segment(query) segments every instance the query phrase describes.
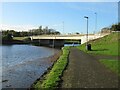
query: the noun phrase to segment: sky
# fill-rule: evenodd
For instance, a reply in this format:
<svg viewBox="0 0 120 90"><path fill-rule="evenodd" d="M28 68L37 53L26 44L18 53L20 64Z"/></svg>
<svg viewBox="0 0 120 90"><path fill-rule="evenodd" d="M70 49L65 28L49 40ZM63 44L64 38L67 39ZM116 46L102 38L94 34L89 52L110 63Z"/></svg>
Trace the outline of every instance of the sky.
<svg viewBox="0 0 120 90"><path fill-rule="evenodd" d="M82 33L86 33L87 21L84 17L84 16L88 16L89 17L88 21L89 33L97 32L101 30L102 28L112 26L110 25L114 24L118 22L118 5L117 0L112 0L115 2L96 2L101 0L92 0L92 2L27 2L9 2L6 0L3 1L5 2L1 2L0 5L1 10L0 15L1 20L0 23L0 28L3 29L13 29L19 31L27 31L31 29L37 28L42 25L43 27L48 26L48 28L52 28L62 33L75 33L77 32ZM97 18L96 20L96 16L95 11L97 14ZM97 23L96 25L96 21L97 19ZM96 27L98 28L95 28Z"/></svg>
<svg viewBox="0 0 120 90"><path fill-rule="evenodd" d="M120 1L118 4L118 22L120 22Z"/></svg>

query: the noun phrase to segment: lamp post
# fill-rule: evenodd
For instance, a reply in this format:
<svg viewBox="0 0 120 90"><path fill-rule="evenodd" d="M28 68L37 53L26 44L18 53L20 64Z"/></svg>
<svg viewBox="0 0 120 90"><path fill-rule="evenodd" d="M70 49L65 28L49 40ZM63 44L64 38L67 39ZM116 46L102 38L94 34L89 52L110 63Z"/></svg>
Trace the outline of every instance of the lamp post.
<svg viewBox="0 0 120 90"><path fill-rule="evenodd" d="M97 13L95 11L95 31L97 31Z"/></svg>
<svg viewBox="0 0 120 90"><path fill-rule="evenodd" d="M40 29L38 33L39 33L39 47L40 45Z"/></svg>
<svg viewBox="0 0 120 90"><path fill-rule="evenodd" d="M64 33L64 21L62 22L63 24L63 35Z"/></svg>
<svg viewBox="0 0 120 90"><path fill-rule="evenodd" d="M86 40L86 50L88 50L87 46L88 44L88 17L86 16L83 17L87 19L87 29Z"/></svg>

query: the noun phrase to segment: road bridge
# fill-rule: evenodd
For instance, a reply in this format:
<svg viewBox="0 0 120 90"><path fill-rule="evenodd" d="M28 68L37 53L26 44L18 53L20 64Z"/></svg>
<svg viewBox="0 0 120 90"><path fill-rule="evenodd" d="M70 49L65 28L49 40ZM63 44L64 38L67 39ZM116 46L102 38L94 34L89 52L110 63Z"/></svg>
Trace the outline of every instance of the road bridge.
<svg viewBox="0 0 120 90"><path fill-rule="evenodd" d="M63 46L64 45L64 41L67 40L80 40L81 42L79 43L83 44L87 42L87 38L86 34L82 35L45 35L33 36L29 37L32 39L31 40L39 42L39 44L44 45L49 45L47 46L52 45L54 44L54 46ZM108 32L107 34L103 33L105 34L88 34L88 41L103 37L106 35L108 35Z"/></svg>

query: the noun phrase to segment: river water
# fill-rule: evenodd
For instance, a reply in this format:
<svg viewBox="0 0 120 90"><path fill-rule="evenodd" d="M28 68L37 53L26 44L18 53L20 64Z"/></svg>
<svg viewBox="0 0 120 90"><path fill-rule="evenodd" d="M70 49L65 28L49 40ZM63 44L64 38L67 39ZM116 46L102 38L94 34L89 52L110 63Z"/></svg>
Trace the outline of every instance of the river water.
<svg viewBox="0 0 120 90"><path fill-rule="evenodd" d="M2 88L29 88L31 84L43 74L47 69L47 68L51 66L53 62L52 62L47 58L59 52L60 51L55 49L44 47L40 47L29 45L10 45L8 46L0 46L0 49L2 49L2 83Z"/></svg>

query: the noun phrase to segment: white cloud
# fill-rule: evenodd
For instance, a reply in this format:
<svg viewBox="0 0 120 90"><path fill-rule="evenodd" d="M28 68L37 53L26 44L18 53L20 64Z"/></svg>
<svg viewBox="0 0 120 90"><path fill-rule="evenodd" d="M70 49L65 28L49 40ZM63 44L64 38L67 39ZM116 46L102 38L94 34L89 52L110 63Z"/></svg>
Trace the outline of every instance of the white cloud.
<svg viewBox="0 0 120 90"><path fill-rule="evenodd" d="M56 27L60 27L64 24L61 23L59 24L55 24L50 26Z"/></svg>
<svg viewBox="0 0 120 90"><path fill-rule="evenodd" d="M0 30L9 30L22 31L27 31L33 29L38 29L40 25L36 26L32 25L12 25L0 24ZM63 24L61 22L60 24L48 25L48 28L51 28L56 29L62 26ZM42 24L42 28L45 28L47 26L43 26Z"/></svg>
<svg viewBox="0 0 120 90"><path fill-rule="evenodd" d="M39 27L40 26L27 25L7 25L4 24L0 25L0 30L9 30L22 31L27 31L31 29L35 29Z"/></svg>

